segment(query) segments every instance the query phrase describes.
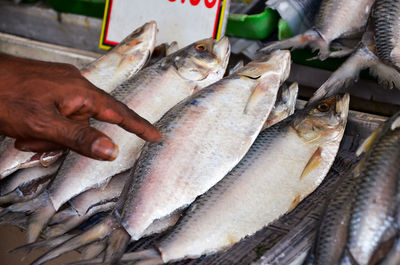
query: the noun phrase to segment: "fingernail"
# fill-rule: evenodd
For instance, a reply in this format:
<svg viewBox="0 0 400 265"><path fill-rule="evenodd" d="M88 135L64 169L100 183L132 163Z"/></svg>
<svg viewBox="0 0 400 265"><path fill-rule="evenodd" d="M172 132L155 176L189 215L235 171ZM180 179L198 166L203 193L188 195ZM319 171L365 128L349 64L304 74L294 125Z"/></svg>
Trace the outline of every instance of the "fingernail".
<svg viewBox="0 0 400 265"><path fill-rule="evenodd" d="M111 161L115 159L118 155L119 151L118 146L116 145L111 141L107 138L104 137L100 137L92 144L91 149L93 155L98 159Z"/></svg>

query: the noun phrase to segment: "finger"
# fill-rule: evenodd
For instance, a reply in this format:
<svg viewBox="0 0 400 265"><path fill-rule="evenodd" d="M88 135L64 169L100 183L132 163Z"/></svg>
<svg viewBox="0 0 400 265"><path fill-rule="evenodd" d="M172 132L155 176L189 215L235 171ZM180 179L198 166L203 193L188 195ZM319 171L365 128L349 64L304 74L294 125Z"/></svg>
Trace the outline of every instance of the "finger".
<svg viewBox="0 0 400 265"><path fill-rule="evenodd" d="M57 143L67 147L81 154L95 159L112 161L118 156L118 148L109 137L97 130L85 124L84 124L70 120L61 116L52 117L51 125L42 132L43 138L55 143Z"/></svg>
<svg viewBox="0 0 400 265"><path fill-rule="evenodd" d="M49 152L62 150L66 149L66 147L62 145L55 143L43 140L39 140L31 139L27 140L23 139L16 139L15 143L15 147L20 150L22 151L37 152Z"/></svg>
<svg viewBox="0 0 400 265"><path fill-rule="evenodd" d="M144 140L152 142L159 142L162 138L161 133L149 122L140 116L124 104L116 100L109 95L105 93L100 93L95 101L96 103L94 112L96 113L95 116L96 119L107 122L116 124L128 131L134 133Z"/></svg>

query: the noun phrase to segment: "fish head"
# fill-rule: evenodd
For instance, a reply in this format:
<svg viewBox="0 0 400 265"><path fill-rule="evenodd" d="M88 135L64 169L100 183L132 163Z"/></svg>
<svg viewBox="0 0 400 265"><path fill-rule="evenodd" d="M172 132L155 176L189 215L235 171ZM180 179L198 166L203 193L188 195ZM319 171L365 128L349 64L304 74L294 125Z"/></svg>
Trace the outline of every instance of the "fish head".
<svg viewBox="0 0 400 265"><path fill-rule="evenodd" d="M305 142L334 141L337 139L341 139L347 120L349 105L349 94L337 95L320 101L310 105L296 115L293 121L292 126L297 133Z"/></svg>
<svg viewBox="0 0 400 265"><path fill-rule="evenodd" d="M148 49L150 42L151 51L154 49L156 42L157 25L155 21L151 21L146 23L142 26L138 28L124 39L123 39L119 45L114 48L116 52L122 56L127 56L132 55L138 52L144 51Z"/></svg>
<svg viewBox="0 0 400 265"><path fill-rule="evenodd" d="M276 50L270 54L262 57L256 60L249 63L244 67L238 70L236 73L239 77L244 78L255 79L259 82L267 82L271 78L280 78L282 82L288 78L290 72L291 58L290 52L287 50Z"/></svg>
<svg viewBox="0 0 400 265"><path fill-rule="evenodd" d="M217 81L222 78L228 63L230 52L230 45L227 37L223 37L219 42L211 38L198 41L184 48L179 50L171 55L175 69L182 78L196 82L197 86L201 88L205 87Z"/></svg>

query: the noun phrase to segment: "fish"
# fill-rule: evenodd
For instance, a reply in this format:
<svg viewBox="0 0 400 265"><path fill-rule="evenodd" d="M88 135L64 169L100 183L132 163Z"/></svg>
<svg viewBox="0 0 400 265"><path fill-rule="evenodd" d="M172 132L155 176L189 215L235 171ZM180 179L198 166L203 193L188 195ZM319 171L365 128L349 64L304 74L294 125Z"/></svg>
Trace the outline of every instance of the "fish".
<svg viewBox="0 0 400 265"><path fill-rule="evenodd" d="M398 236L395 241L394 245L390 251L386 256L380 265L399 265L400 263L400 237Z"/></svg>
<svg viewBox="0 0 400 265"><path fill-rule="evenodd" d="M155 46L156 41L157 25L155 21L150 21L137 29L120 42L119 44L107 53L81 69L81 74L93 84L97 87L108 93L114 90L117 86L137 73L149 60Z"/></svg>
<svg viewBox="0 0 400 265"><path fill-rule="evenodd" d="M298 92L298 84L299 83L295 82L288 87L284 84L279 91L278 97L276 102L267 119L262 129L263 130L272 126L276 124L285 119L294 113L295 109Z"/></svg>
<svg viewBox="0 0 400 265"><path fill-rule="evenodd" d="M335 40L356 35L364 30L370 13L375 0L323 0L315 21L314 27L301 34L295 36L291 38L279 41L271 42L259 51L261 53L268 53L274 50L291 48L293 49L302 48L309 45L313 50L319 50L318 59L324 60L334 54L330 49L331 43Z"/></svg>
<svg viewBox="0 0 400 265"><path fill-rule="evenodd" d="M115 98L121 101L151 123L155 122L159 119L171 108L194 92L222 78L230 55L230 47L228 38L224 37L218 42L210 38L198 41L189 45L154 64L144 69L139 73L117 87L111 94ZM139 154L144 142L141 138L124 130L113 124L103 123L99 121L93 121L92 126L110 136L119 147L119 155L114 161L110 162L99 161L71 152L64 161L57 175L49 187L39 196L33 200L20 204L14 204L7 208L2 214L16 211L33 213L28 230L28 243L34 242L42 229L61 206L69 200L87 190L101 186L111 179L111 177L132 167Z"/></svg>
<svg viewBox="0 0 400 265"><path fill-rule="evenodd" d="M379 134L371 145L371 150L360 170L360 174L357 180L356 189L352 203L347 244L343 259L339 264L344 264L355 263L361 265L365 265L370 264L379 245L386 239L390 237L392 232L396 230L397 222L396 218L398 201L400 201L400 166L398 162L400 159L400 111L387 121Z"/></svg>
<svg viewBox="0 0 400 265"><path fill-rule="evenodd" d="M81 70L81 74L92 83L109 94L115 87L133 75L141 69L149 59L155 45L157 28L156 23L152 20L136 30L122 41L121 43L109 52L88 65ZM19 150L14 147L15 139L7 138L1 143L0 150L0 179L6 177L19 169L41 165L47 166L56 161L66 152L64 151L45 153L24 152Z"/></svg>
<svg viewBox="0 0 400 265"><path fill-rule="evenodd" d="M47 167L39 166L23 169L19 170L9 177L3 180L0 184L0 205L20 202L27 201L34 198L40 194L47 186L53 178L58 170L62 162L62 158Z"/></svg>
<svg viewBox="0 0 400 265"><path fill-rule="evenodd" d="M268 56L251 62L233 74L201 90L172 108L155 125L163 135L163 140L155 144L146 143L132 171L117 203L111 214L96 226L69 240L36 260L33 264L41 264L79 246L86 245L94 241L107 238L106 261L115 264L124 252L129 241L141 238L147 229L154 221L171 215L190 204L198 196L205 192L225 176L240 160L251 146L266 120L275 102L279 87L288 76L291 62L289 51L277 51Z"/></svg>
<svg viewBox="0 0 400 265"><path fill-rule="evenodd" d="M43 153L24 152L19 150L14 147L15 139L7 137L0 143L0 179L3 179L20 169L32 167L40 165L46 167L57 161L61 157L65 154L65 151L59 151Z"/></svg>
<svg viewBox="0 0 400 265"><path fill-rule="evenodd" d="M399 23L400 9L400 4L398 1L380 0L376 0L376 2L372 16L375 31L376 51L379 58L385 63L390 65L394 67L400 71L400 27Z"/></svg>
<svg viewBox="0 0 400 265"><path fill-rule="evenodd" d="M357 81L360 71L369 68L370 75L376 77L379 85L383 87L391 89L394 88L400 88L400 74L396 68L384 61L380 59L376 51L376 35L377 31L374 31L373 23L369 23L360 43L354 52L321 86L314 94L309 101L311 103L319 100L323 98L332 96L342 91L343 89L348 87L353 81Z"/></svg>
<svg viewBox="0 0 400 265"><path fill-rule="evenodd" d="M328 99L294 114L289 118L261 132L250 149L237 166L231 171L218 183L194 202L170 232L155 244L154 249L149 249L136 253L137 257L147 264L161 264L211 254L228 249L242 239L253 234L286 213L291 211L309 194L318 187L328 172L336 156L344 131L347 119L349 99L348 94ZM135 260L134 253L130 253L130 259Z"/></svg>

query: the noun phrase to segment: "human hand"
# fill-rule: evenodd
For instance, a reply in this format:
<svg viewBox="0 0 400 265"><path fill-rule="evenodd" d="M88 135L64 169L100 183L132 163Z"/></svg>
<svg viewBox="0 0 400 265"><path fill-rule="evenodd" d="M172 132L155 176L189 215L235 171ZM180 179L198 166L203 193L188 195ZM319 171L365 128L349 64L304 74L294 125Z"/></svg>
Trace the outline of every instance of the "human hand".
<svg viewBox="0 0 400 265"><path fill-rule="evenodd" d="M110 95L94 86L81 75L78 69L71 65L30 60L0 54L0 134L16 138L15 147L23 151L44 152L58 150L67 147L83 155L102 160L114 160L118 154L118 148L108 136L89 126L89 118L93 118L118 125L126 130L136 134L145 140L155 142L161 140L161 135L152 125L122 103L114 99Z"/></svg>

